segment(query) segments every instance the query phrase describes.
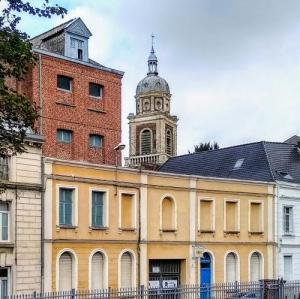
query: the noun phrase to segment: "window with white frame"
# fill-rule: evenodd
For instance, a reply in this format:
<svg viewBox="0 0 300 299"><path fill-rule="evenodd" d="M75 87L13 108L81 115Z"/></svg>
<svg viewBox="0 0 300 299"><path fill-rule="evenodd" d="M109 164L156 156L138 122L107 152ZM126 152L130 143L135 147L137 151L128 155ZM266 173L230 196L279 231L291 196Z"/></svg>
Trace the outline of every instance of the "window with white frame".
<svg viewBox="0 0 300 299"><path fill-rule="evenodd" d="M293 262L292 257L291 255L288 255L284 256L283 264L284 268L284 276L283 278L288 281L292 280L293 278Z"/></svg>
<svg viewBox="0 0 300 299"><path fill-rule="evenodd" d="M226 257L226 282L234 282L238 280L237 271L237 257L235 253L231 252L232 253L228 253Z"/></svg>
<svg viewBox="0 0 300 299"><path fill-rule="evenodd" d="M104 287L104 276L105 278L104 271L104 266L105 258L102 252L97 252L92 256L91 265L91 289L103 289Z"/></svg>
<svg viewBox="0 0 300 299"><path fill-rule="evenodd" d="M0 267L0 298L4 298L9 295L9 270L8 268L4 268Z"/></svg>
<svg viewBox="0 0 300 299"><path fill-rule="evenodd" d="M293 232L293 207L289 206L285 206L284 208L283 206L283 224L284 234L292 234Z"/></svg>
<svg viewBox="0 0 300 299"><path fill-rule="evenodd" d="M262 270L262 259L260 253L257 252L253 252L250 258L250 280L253 281L258 281L263 278L262 277L261 268Z"/></svg>
<svg viewBox="0 0 300 299"><path fill-rule="evenodd" d="M62 226L73 226L74 224L74 215L73 217L74 211L74 197L75 189L71 188L65 188L61 187L63 188L59 188L59 225Z"/></svg>
<svg viewBox="0 0 300 299"><path fill-rule="evenodd" d="M129 288L133 287L133 260L132 256L130 252L126 252L122 254L121 259L121 269L120 276L121 274L121 279L120 283L121 283L120 287L123 288Z"/></svg>
<svg viewBox="0 0 300 299"><path fill-rule="evenodd" d="M0 241L8 241L9 223L9 207L8 203L2 202L0 200Z"/></svg>
<svg viewBox="0 0 300 299"><path fill-rule="evenodd" d="M100 228L105 227L106 223L105 214L106 192L102 191L94 190L92 192L91 206L92 204L91 221L91 226L95 228Z"/></svg>
<svg viewBox="0 0 300 299"><path fill-rule="evenodd" d="M74 286L74 270L73 255L69 252L65 252L60 256L59 261L59 285L58 287L59 291L70 291Z"/></svg>

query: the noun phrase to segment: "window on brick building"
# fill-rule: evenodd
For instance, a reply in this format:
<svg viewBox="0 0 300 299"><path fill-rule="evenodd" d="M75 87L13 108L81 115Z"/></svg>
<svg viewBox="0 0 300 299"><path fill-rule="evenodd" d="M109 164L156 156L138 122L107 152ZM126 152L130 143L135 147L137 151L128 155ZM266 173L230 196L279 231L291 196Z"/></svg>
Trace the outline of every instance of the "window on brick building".
<svg viewBox="0 0 300 299"><path fill-rule="evenodd" d="M102 96L103 86L99 85L101 84L91 83L90 81L89 86L89 95L93 97L101 98Z"/></svg>
<svg viewBox="0 0 300 299"><path fill-rule="evenodd" d="M65 76L61 75L57 75L57 88L69 91L71 91L72 87L72 78Z"/></svg>
<svg viewBox="0 0 300 299"><path fill-rule="evenodd" d="M101 135L91 134L89 136L89 143L90 147L95 148L101 148L102 146L103 137Z"/></svg>
<svg viewBox="0 0 300 299"><path fill-rule="evenodd" d="M57 131L57 138L58 142L65 143L71 143L72 141L72 131L69 130L59 129Z"/></svg>

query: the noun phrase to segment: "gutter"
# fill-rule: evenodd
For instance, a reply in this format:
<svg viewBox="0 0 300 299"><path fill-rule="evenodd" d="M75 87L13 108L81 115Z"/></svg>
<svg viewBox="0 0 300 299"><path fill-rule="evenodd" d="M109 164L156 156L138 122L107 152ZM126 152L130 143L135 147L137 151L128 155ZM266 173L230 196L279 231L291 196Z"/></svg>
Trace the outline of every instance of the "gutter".
<svg viewBox="0 0 300 299"><path fill-rule="evenodd" d="M43 105L42 88L42 57L40 53L38 56L39 63L38 61L38 76L39 92L39 96L40 114L40 135L44 134L43 133Z"/></svg>

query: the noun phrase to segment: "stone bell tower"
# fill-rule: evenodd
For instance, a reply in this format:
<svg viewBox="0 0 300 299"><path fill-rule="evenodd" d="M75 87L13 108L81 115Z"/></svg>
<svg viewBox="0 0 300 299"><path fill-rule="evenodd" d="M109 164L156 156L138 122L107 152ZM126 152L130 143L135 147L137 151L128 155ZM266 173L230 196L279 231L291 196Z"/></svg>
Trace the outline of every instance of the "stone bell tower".
<svg viewBox="0 0 300 299"><path fill-rule="evenodd" d="M130 113L128 117L129 123L129 156L126 160L126 165L132 167L149 166L155 168L162 164L177 153L177 125L178 117L170 115L171 97L170 90L167 81L158 75L158 62L153 45L153 35L152 38L152 46L148 61L148 71L147 76L140 81L137 86L135 98L136 102L136 114Z"/></svg>

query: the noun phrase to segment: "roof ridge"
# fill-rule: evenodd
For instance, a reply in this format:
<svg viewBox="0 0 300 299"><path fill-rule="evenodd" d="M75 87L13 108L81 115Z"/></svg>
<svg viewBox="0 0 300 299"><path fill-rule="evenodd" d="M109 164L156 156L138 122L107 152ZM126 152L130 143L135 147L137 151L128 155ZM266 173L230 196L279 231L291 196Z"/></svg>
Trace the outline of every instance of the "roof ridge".
<svg viewBox="0 0 300 299"><path fill-rule="evenodd" d="M276 181L275 178L271 165L269 158L269 156L265 146L266 142L267 141L263 141L262 143L263 149L265 153L266 157L269 170L270 173L273 180L274 181ZM271 143L273 142L268 142Z"/></svg>
<svg viewBox="0 0 300 299"><path fill-rule="evenodd" d="M69 23L71 23L78 18L73 18L69 20L54 27L53 27L50 29L37 35L30 39L31 40L37 39L38 38L46 34L51 32L52 31Z"/></svg>

